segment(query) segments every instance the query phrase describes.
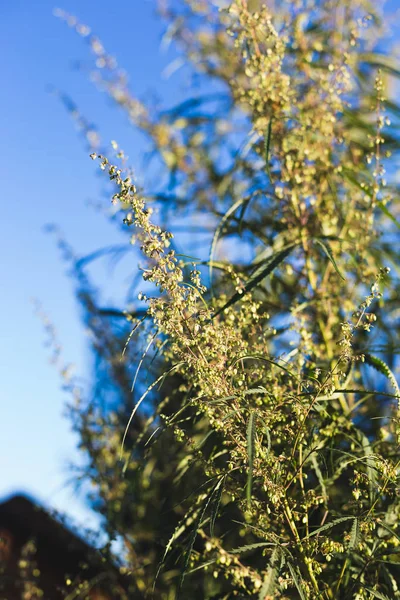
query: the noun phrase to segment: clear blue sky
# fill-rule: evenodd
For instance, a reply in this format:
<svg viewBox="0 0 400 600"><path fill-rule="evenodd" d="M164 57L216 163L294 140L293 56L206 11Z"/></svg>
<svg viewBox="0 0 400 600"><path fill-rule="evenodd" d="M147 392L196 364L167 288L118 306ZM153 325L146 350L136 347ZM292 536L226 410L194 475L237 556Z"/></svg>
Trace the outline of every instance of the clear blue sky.
<svg viewBox="0 0 400 600"><path fill-rule="evenodd" d="M83 73L73 69L74 59L90 59L86 43L52 13L57 4L52 1L3 0L0 4L0 42L2 62L0 105L0 160L2 211L0 226L0 285L0 499L16 490L25 491L48 505L67 512L80 521L89 519L71 486L65 486L69 476L68 463L77 461L76 441L63 414L63 403L68 399L61 389L59 376L49 361L42 324L35 314L30 300L37 297L56 326L66 360L75 362L83 376L88 360L84 334L73 292L73 288L52 236L43 232L45 223L57 223L76 251L83 254L119 240L114 227L87 205L88 200L103 200L98 174L64 107L47 89L54 86L68 93L78 104L82 112L99 125L104 143L116 138L135 163L140 156L144 144L134 133L123 114L113 107L108 99L96 90ZM162 78L162 71L171 59L171 55L159 53L162 25L155 14L154 0L126 0L114 3L66 0L59 6L87 23L130 74L132 89L141 97L153 90L168 103L177 99L177 78L173 84Z"/></svg>
<svg viewBox="0 0 400 600"><path fill-rule="evenodd" d="M101 187L94 166L65 109L48 90L50 85L67 92L78 104L82 112L98 124L104 143L116 138L127 151L134 164L143 151L143 141L135 136L122 113L112 107L106 97L97 92L84 74L71 68L75 59L89 59L88 49L84 41L52 14L56 5L53 0L1 0L0 5L0 44L2 60L0 107L0 161L2 212L0 224L0 337L0 499L16 490L25 491L50 506L66 512L80 522L90 523L89 514L71 486L66 485L69 476L68 463L80 460L75 448L76 441L62 412L66 397L61 390L59 376L50 363L41 321L35 316L30 298L39 298L57 328L66 360L76 362L79 373L84 375L88 357L72 286L52 237L42 231L45 223L57 223L77 252L83 254L119 240L114 227L87 205L86 201L100 199ZM100 37L108 50L130 74L132 90L140 97L153 90L168 106L184 95L180 75L167 82L161 74L172 56L160 53L161 24L154 12L155 0L122 0L118 2L65 0L59 7L77 16ZM392 11L399 7L398 0L390 0L388 8Z"/></svg>

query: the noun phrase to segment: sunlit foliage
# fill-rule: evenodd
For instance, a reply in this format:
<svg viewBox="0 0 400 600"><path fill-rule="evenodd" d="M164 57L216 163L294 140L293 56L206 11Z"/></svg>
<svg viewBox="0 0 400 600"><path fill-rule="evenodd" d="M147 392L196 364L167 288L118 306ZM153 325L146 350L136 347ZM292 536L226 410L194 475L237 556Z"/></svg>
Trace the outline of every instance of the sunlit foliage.
<svg viewBox="0 0 400 600"><path fill-rule="evenodd" d="M83 399L73 383L72 417L89 463L84 476L93 482L92 504L102 513L110 539L119 539L122 559L139 594L162 599L292 598L398 598L399 594L399 390L395 376L398 328L398 230L395 177L398 107L388 96L396 71L396 62L378 51L378 40L384 33L380 14L365 0L284 1L238 0L223 4L212 0L187 0L159 6L168 24L165 38L174 43L202 85L185 103L161 113L149 109L130 92L126 75L87 27L60 11L59 15L88 40L96 60L95 79L126 113L133 124L148 135L158 158L159 190L138 189L123 154L115 142L113 152L94 150L91 155L111 181L111 197L130 240L140 248L143 280L137 301L119 311L100 309L81 262L73 259L84 317L91 332L97 378L92 399ZM208 259L195 259L186 235L187 257L176 251L173 220L184 216L189 226L202 222L213 228Z"/></svg>

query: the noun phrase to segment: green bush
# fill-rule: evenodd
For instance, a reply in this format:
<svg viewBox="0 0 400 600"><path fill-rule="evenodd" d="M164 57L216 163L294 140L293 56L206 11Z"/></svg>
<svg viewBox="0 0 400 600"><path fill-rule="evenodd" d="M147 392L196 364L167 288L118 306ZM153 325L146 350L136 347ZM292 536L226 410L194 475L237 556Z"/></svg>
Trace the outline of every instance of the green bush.
<svg viewBox="0 0 400 600"><path fill-rule="evenodd" d="M138 594L161 598L226 599L230 598L335 599L398 598L400 532L399 527L399 390L394 374L398 345L398 227L394 171L399 144L396 133L397 105L386 98L388 86L397 75L395 60L377 51L382 19L367 1L275 2L235 0L220 11L213 0L186 0L161 9L169 22L167 32L201 82L200 91L177 107L161 113L151 110L131 94L123 75L94 35L88 38L98 64L97 80L137 127L148 135L164 172L164 182L154 195L137 189L121 149L91 155L112 182L112 197L131 239L142 250L143 290L134 306L119 311L100 308L81 261L75 261L78 291L96 359L93 397L76 396L71 413L89 463L84 475L94 483L92 505L103 514L107 534L122 541L121 558ZM178 252L172 232L176 221L213 229L208 260L193 259L187 233L182 235L189 257ZM83 36L87 28L61 14ZM131 394L133 359L138 366Z"/></svg>

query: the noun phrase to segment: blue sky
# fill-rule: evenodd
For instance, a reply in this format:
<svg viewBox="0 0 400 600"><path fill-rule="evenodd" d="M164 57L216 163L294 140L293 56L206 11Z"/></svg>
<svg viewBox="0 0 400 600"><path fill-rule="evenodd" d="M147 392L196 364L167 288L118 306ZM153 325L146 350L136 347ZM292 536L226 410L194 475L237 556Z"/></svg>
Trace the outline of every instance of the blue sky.
<svg viewBox="0 0 400 600"><path fill-rule="evenodd" d="M63 405L66 400L57 371L49 362L50 351L43 345L46 339L41 321L35 316L31 298L38 299L56 327L66 360L77 364L79 373L85 374L84 367L88 362L84 333L73 293L73 287L52 236L44 232L44 224L57 223L77 253L84 254L119 240L116 230L104 217L88 206L88 200L103 200L97 170L64 107L49 90L52 85L68 93L77 103L83 113L100 126L104 143L116 138L135 164L143 151L143 141L136 136L124 117L88 80L85 74L73 68L74 60L88 60L89 52L86 43L61 21L53 16L54 1L3 0L0 4L0 44L3 58L0 103L0 169L2 184L2 218L0 222L1 261L0 328L1 333L0 356L0 499L16 490L25 491L44 503L88 523L88 515L72 486L65 485L69 476L68 463L80 460L75 448L76 441L63 414ZM109 3L65 0L61 7L89 25L129 73L134 91L142 98L151 90L171 103L180 92L162 77L162 71L171 59L171 55L160 53L161 24L154 12L155 1L138 0Z"/></svg>
<svg viewBox="0 0 400 600"><path fill-rule="evenodd" d="M53 16L54 1L3 0L0 4L0 45L2 52L2 91L0 95L0 164L2 199L0 279L1 283L0 306L0 474L0 499L16 490L25 491L47 505L66 512L80 523L96 525L72 486L66 483L69 477L68 463L79 461L75 440L62 409L67 398L62 391L58 372L49 362L49 351L44 345L45 337L42 322L35 316L31 298L38 299L56 327L66 360L77 364L79 373L84 375L88 357L73 288L52 236L44 232L44 224L57 223L78 254L84 254L119 240L115 227L88 205L89 200L103 200L97 172L64 107L49 90L52 86L68 93L77 103L82 112L98 125L104 142L116 139L127 152L135 165L143 154L143 140L134 134L124 115L113 107L104 95L98 93L85 75L73 68L74 61L89 59L87 44L62 22ZM154 12L155 0L123 0L114 3L65 0L61 8L78 16L81 22L89 24L107 48L129 72L132 88L139 97L155 91L168 106L185 94L179 74L168 81L161 74L173 56L160 52L161 24ZM398 0L390 0L388 8L392 11L399 7Z"/></svg>

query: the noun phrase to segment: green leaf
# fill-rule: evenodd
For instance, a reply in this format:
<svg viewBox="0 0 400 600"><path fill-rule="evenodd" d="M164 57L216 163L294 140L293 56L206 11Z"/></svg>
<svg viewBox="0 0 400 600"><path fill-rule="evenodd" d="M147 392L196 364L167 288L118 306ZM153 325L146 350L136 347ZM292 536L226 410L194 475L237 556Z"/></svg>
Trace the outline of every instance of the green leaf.
<svg viewBox="0 0 400 600"><path fill-rule="evenodd" d="M365 62L372 66L385 70L394 75L400 76L400 70L398 67L398 62L392 57L374 52L368 52L359 54L359 62Z"/></svg>
<svg viewBox="0 0 400 600"><path fill-rule="evenodd" d="M210 436L215 433L215 430L212 429L206 433L206 435L195 445L196 450L200 449L205 443Z"/></svg>
<svg viewBox="0 0 400 600"><path fill-rule="evenodd" d="M364 181L364 185L360 182L358 180L349 169L344 169L343 172L345 178L358 188L365 194L370 197L372 197L371 187L370 183ZM400 229L400 224L395 217L391 213L385 204L381 201L376 201L376 204L381 210L396 226L396 227Z"/></svg>
<svg viewBox="0 0 400 600"><path fill-rule="evenodd" d="M313 241L320 246L330 261L338 275L340 276L342 280L345 280L345 278L340 271L334 258L331 247L327 241L323 242L320 238L315 238Z"/></svg>
<svg viewBox="0 0 400 600"><path fill-rule="evenodd" d="M185 530L187 526L186 524L189 515L192 510L190 510L178 524L175 529L166 546L162 557L160 562L158 565L153 584L153 592L160 572L167 556L175 540L179 538Z"/></svg>
<svg viewBox="0 0 400 600"><path fill-rule="evenodd" d="M211 512L210 525L210 536L213 537L214 535L214 528L215 522L217 517L220 504L224 486L226 476L223 476L219 481L214 489L214 499Z"/></svg>
<svg viewBox="0 0 400 600"><path fill-rule="evenodd" d="M348 551L356 549L360 542L361 535L360 528L359 519L356 517L353 522L353 524L350 533L350 538L348 546Z"/></svg>
<svg viewBox="0 0 400 600"><path fill-rule="evenodd" d="M120 453L120 459L122 459L123 450L127 434L132 421L137 411L141 404L150 392L156 385L165 380L166 376L170 374L183 363L182 362L177 364L172 367L158 378L147 388L138 401L132 411L125 429L122 440L121 444ZM128 462L126 462L122 471L125 472L127 467Z"/></svg>
<svg viewBox="0 0 400 600"><path fill-rule="evenodd" d="M248 466L248 473L246 491L247 503L249 507L251 503L252 484L253 478L253 469L255 453L256 420L255 413L251 411L249 418L247 426L247 444Z"/></svg>
<svg viewBox="0 0 400 600"><path fill-rule="evenodd" d="M238 232L240 236L242 234L243 222L245 213L248 206L250 204L251 198L250 198L245 202L243 203L240 212L239 217L239 221Z"/></svg>
<svg viewBox="0 0 400 600"><path fill-rule="evenodd" d="M400 536L396 533L394 529L382 521L380 519L377 523L379 528L383 528L384 529L399 541L400 541Z"/></svg>
<svg viewBox="0 0 400 600"><path fill-rule="evenodd" d="M307 597L306 592L302 584L301 580L301 576L298 570L298 568L293 565L289 562L288 561L288 566L294 583L299 593L301 600L307 600Z"/></svg>
<svg viewBox="0 0 400 600"><path fill-rule="evenodd" d="M392 386L395 392L396 396L400 399L400 389L397 383L396 379L394 375L387 364L383 360L368 353L364 355L364 362L374 368L382 374L388 379Z"/></svg>
<svg viewBox="0 0 400 600"><path fill-rule="evenodd" d="M133 380L131 388L131 393L134 390L139 372L144 361L148 353L151 346L154 342L158 335L159 331L158 329L153 336L152 336L141 357L136 370Z"/></svg>
<svg viewBox="0 0 400 600"><path fill-rule="evenodd" d="M128 336L123 349L122 353L122 357L124 356L130 341L131 340L133 335L137 329L144 321L148 316L148 315L147 311L142 318L135 324ZM126 318L128 316L124 313L120 313Z"/></svg>
<svg viewBox="0 0 400 600"><path fill-rule="evenodd" d="M337 389L333 392L336 393L344 393L342 394L349 393L354 394L375 395L381 395L386 397L395 398L399 399L399 396L395 394L388 393L377 390L357 389Z"/></svg>
<svg viewBox="0 0 400 600"><path fill-rule="evenodd" d="M377 201L376 203L377 205L386 216L395 224L398 229L400 229L400 224L394 216L388 209L385 204L384 205L382 201Z"/></svg>
<svg viewBox="0 0 400 600"><path fill-rule="evenodd" d="M262 586L259 593L258 600L265 600L266 597L274 597L277 583L277 579L279 572L278 567L279 567L281 551L279 547L275 547L271 557L267 572Z"/></svg>
<svg viewBox="0 0 400 600"><path fill-rule="evenodd" d="M248 359L259 360L271 364L284 371L297 381L298 379L290 370L277 362L262 355L255 354L253 355L245 355L237 357L232 363L233 366L238 362L244 360L250 360ZM267 390L264 390L264 393L268 393ZM260 388L260 392L263 390Z"/></svg>
<svg viewBox="0 0 400 600"><path fill-rule="evenodd" d="M184 558L184 562L179 581L178 590L182 589L181 588L186 574L194 544L200 527L203 521L205 513L213 497L215 492L221 484L222 480L222 477L213 488L209 494L204 501L202 506L199 511L199 513L189 539L188 543L186 547Z"/></svg>
<svg viewBox="0 0 400 600"><path fill-rule="evenodd" d="M345 388L348 386L351 380L353 365L354 363L351 361L349 361L344 373L344 381L341 382L341 385Z"/></svg>
<svg viewBox="0 0 400 600"><path fill-rule="evenodd" d="M215 563L217 559L215 558L199 565L190 570L186 573L187 575L191 574L208 566Z"/></svg>
<svg viewBox="0 0 400 600"><path fill-rule="evenodd" d="M267 451L266 455L267 457L271 449L271 440L270 431L268 427L263 422L264 426L263 431L267 439Z"/></svg>
<svg viewBox="0 0 400 600"><path fill-rule="evenodd" d="M252 388L244 391L243 394L244 395L259 394L268 394L272 393L270 392L263 387L259 386L261 387L256 388Z"/></svg>
<svg viewBox="0 0 400 600"><path fill-rule="evenodd" d="M322 495L325 502L328 498L328 497L324 479L317 459L317 453L313 452L310 457L313 467L318 479L321 489Z"/></svg>
<svg viewBox="0 0 400 600"><path fill-rule="evenodd" d="M366 460L366 466L369 488L369 493L371 504L374 500L376 495L377 486L376 467L376 460L373 454L371 446L369 441L367 437L361 432L360 433L362 446Z"/></svg>
<svg viewBox="0 0 400 600"><path fill-rule="evenodd" d="M341 517L334 520L333 521L318 528L312 532L307 536L303 539L308 539L318 534L331 528L340 523L350 520L354 520L354 517L350 516L346 517Z"/></svg>
<svg viewBox="0 0 400 600"><path fill-rule="evenodd" d="M245 284L243 289L233 295L226 304L217 311L213 316L213 318L235 303L240 300L249 292L259 284L262 280L273 272L293 250L296 246L300 245L297 243L292 243L273 255L266 263L257 268Z"/></svg>
<svg viewBox="0 0 400 600"><path fill-rule="evenodd" d="M231 554L240 554L244 552L252 550L263 547L274 546L276 545L275 542L259 542L251 544L245 546L239 547L235 549L229 550L230 555Z"/></svg>
<svg viewBox="0 0 400 600"><path fill-rule="evenodd" d="M173 371L181 366L182 366L186 363L184 361L180 361L182 362L177 363L171 367L171 368L164 372L161 376L156 382L160 382L158 387L157 390L160 391L164 383L167 378L171 373Z"/></svg>
<svg viewBox="0 0 400 600"><path fill-rule="evenodd" d="M264 137L265 151L265 165L267 174L269 178L270 180L271 178L270 168L269 165L270 149L271 141L272 125L273 117L271 117L268 124L267 130Z"/></svg>
<svg viewBox="0 0 400 600"><path fill-rule="evenodd" d="M368 591L374 597L379 599L380 600L391 600L389 597L382 593L378 591L374 590L370 588L365 587L364 589Z"/></svg>
<svg viewBox="0 0 400 600"><path fill-rule="evenodd" d="M367 181L366 180L362 183L360 182L354 174L354 172L349 169L345 168L343 168L342 172L345 179L346 179L355 186L368 196L372 196L371 188L371 184Z"/></svg>

